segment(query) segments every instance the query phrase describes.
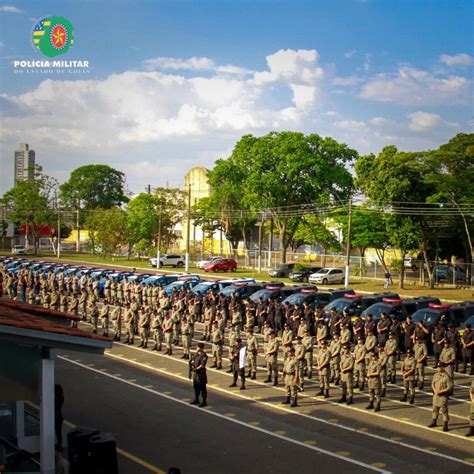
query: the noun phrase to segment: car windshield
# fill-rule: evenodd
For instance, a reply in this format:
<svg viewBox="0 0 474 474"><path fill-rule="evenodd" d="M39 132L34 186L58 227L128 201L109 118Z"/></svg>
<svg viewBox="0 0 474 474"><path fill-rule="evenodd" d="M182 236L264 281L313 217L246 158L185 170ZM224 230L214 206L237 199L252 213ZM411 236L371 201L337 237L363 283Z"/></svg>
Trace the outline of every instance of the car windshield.
<svg viewBox="0 0 474 474"><path fill-rule="evenodd" d="M215 282L201 282L193 288L193 292L196 293L199 291L202 293L207 291L214 283Z"/></svg>
<svg viewBox="0 0 474 474"><path fill-rule="evenodd" d="M412 315L412 318L414 322L422 322L428 325L432 325L436 323L438 320L440 315L438 312L427 309L422 309L424 310L419 310Z"/></svg>
<svg viewBox="0 0 474 474"><path fill-rule="evenodd" d="M295 293L286 298L283 302L284 303L288 302L291 305L296 305L294 304L302 305L308 295L307 294L299 293Z"/></svg>
<svg viewBox="0 0 474 474"><path fill-rule="evenodd" d="M231 285L222 289L221 294L228 296L232 295L234 292L237 293L239 292L239 288L242 288L242 286Z"/></svg>
<svg viewBox="0 0 474 474"><path fill-rule="evenodd" d="M344 298L340 298L330 303L325 307L325 311L329 311L334 308L337 312L341 312L351 304L351 300Z"/></svg>
<svg viewBox="0 0 474 474"><path fill-rule="evenodd" d="M325 274L329 273L330 269L322 269L316 272L319 274Z"/></svg>
<svg viewBox="0 0 474 474"><path fill-rule="evenodd" d="M362 312L362 316L365 317L369 313L373 315L375 319L379 319L381 317L381 313L383 312L387 314L390 314L392 310L392 306L382 303L377 303L370 306Z"/></svg>
<svg viewBox="0 0 474 474"><path fill-rule="evenodd" d="M274 290L267 289L263 289L254 293L250 298L255 303L259 301L260 297L261 297L265 300L263 301L267 301L270 296L276 291Z"/></svg>

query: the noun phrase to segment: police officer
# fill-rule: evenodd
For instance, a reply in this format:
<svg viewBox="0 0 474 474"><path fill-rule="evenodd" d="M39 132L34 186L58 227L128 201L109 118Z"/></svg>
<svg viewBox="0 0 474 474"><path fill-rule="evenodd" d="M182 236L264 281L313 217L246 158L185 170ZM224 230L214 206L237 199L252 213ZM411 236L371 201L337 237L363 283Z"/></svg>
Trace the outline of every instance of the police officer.
<svg viewBox="0 0 474 474"><path fill-rule="evenodd" d="M451 379L445 370L445 364L441 361L440 361L437 373L434 374L432 381L433 398L432 405L433 406L432 413L432 423L427 427L433 428L437 426L437 421L440 410L443 417L443 431L448 432L449 415L448 410L448 401L452 386L452 382Z"/></svg>
<svg viewBox="0 0 474 474"><path fill-rule="evenodd" d="M193 405L199 405L199 407L203 407L207 406L207 375L206 366L208 357L204 350L204 343L199 342L197 346L197 351L191 362L191 368L194 392L195 396L194 400L190 403ZM199 400L200 396L202 396L202 400L200 404Z"/></svg>
<svg viewBox="0 0 474 474"><path fill-rule="evenodd" d="M355 383L354 388L359 388L362 392L364 389L364 385L366 377L366 357L367 351L363 339L359 338L354 352L355 362Z"/></svg>
<svg viewBox="0 0 474 474"><path fill-rule="evenodd" d="M211 336L212 346L212 353L214 360L214 362L211 368L217 368L218 370L222 369L222 362L223 346L224 338L220 329L217 321L214 321L213 328Z"/></svg>
<svg viewBox="0 0 474 474"><path fill-rule="evenodd" d="M330 371L330 360L331 356L327 346L327 341L323 340L321 343L321 347L317 356L317 367L319 376L320 386L320 391L316 394L317 396L324 395L324 398L329 398Z"/></svg>
<svg viewBox="0 0 474 474"><path fill-rule="evenodd" d="M469 430L466 434L465 436L469 437L474 436L474 378L471 382L470 391L470 397L471 401L470 408L470 423Z"/></svg>
<svg viewBox="0 0 474 474"><path fill-rule="evenodd" d="M237 338L234 345L231 349L232 364L233 378L233 382L229 387L236 387L238 378L240 376L241 383L240 390L245 390L245 368L246 348L242 344L241 338Z"/></svg>
<svg viewBox="0 0 474 474"><path fill-rule="evenodd" d="M110 318L113 324L114 334L113 340L116 341L120 341L121 337L122 317L122 307L120 306L115 306L111 313L111 314Z"/></svg>
<svg viewBox="0 0 474 474"><path fill-rule="evenodd" d="M187 315L184 315L182 319L181 326L181 333L183 348L183 352L182 359L189 359L190 355L190 349L192 337L192 326Z"/></svg>
<svg viewBox="0 0 474 474"><path fill-rule="evenodd" d="M308 328L306 329L302 342L305 348L305 375L310 379L312 378L313 364L314 339Z"/></svg>
<svg viewBox="0 0 474 474"><path fill-rule="evenodd" d="M330 381L335 383L335 385L339 385L340 379L339 367L340 363L340 356L342 347L339 334L334 333L333 338L329 346L329 350L331 358L330 363L331 376Z"/></svg>
<svg viewBox="0 0 474 474"><path fill-rule="evenodd" d="M305 362L306 364L305 357L305 347L302 342L302 337L297 335L296 342L294 349L295 357L296 361L297 377L297 387L300 391L304 391L304 380Z"/></svg>
<svg viewBox="0 0 474 474"><path fill-rule="evenodd" d="M377 352L373 352L371 356L371 361L368 366L367 371L368 383L369 399L369 403L365 409L374 409L374 400L375 402L375 412L380 411L381 397L381 380L380 376L381 368L378 358Z"/></svg>
<svg viewBox="0 0 474 474"><path fill-rule="evenodd" d="M246 343L247 349L247 359L249 367L248 378L249 376L252 380L256 380L257 364L258 343L257 339L253 333L253 329L249 328L247 331L247 339Z"/></svg>
<svg viewBox="0 0 474 474"><path fill-rule="evenodd" d="M298 377L298 373L297 360L295 356L295 350L294 346L290 346L288 350L288 356L284 363L283 368L283 374L286 391L286 400L282 403L287 404L291 402L291 407L297 407L297 395Z"/></svg>
<svg viewBox="0 0 474 474"><path fill-rule="evenodd" d="M355 359L351 352L350 344L345 344L341 357L340 365L341 379L342 394L341 398L337 403L342 403L346 402L348 406L353 404L353 392L354 382L353 373L354 369Z"/></svg>
<svg viewBox="0 0 474 474"><path fill-rule="evenodd" d="M278 385L278 364L277 360L279 345L278 340L275 339L275 334L272 330L269 335L269 341L266 348L265 353L265 358L267 370L267 379L263 382L268 383L272 381L272 374L274 377L274 381L273 385L276 386Z"/></svg>
<svg viewBox="0 0 474 474"><path fill-rule="evenodd" d="M398 341L397 337L395 333L391 332L388 340L385 345L385 352L387 356L387 371L388 379L391 383L396 384L396 363L398 348Z"/></svg>
<svg viewBox="0 0 474 474"><path fill-rule="evenodd" d="M415 386L423 391L425 379L425 367L427 362L428 354L428 350L425 342L419 338L415 338L415 343L413 348L414 356L416 363L416 375Z"/></svg>
<svg viewBox="0 0 474 474"><path fill-rule="evenodd" d="M469 374L474 376L474 334L471 328L471 323L466 324L464 332L461 338L462 351L463 367L460 373L467 373L467 366L470 365L470 369Z"/></svg>
<svg viewBox="0 0 474 474"><path fill-rule="evenodd" d="M413 355L413 350L409 348L406 352L406 356L402 363L401 368L401 373L403 378L404 388L404 394L400 400L406 402L409 393L410 396L410 404L414 404L415 394L415 379L416 361Z"/></svg>

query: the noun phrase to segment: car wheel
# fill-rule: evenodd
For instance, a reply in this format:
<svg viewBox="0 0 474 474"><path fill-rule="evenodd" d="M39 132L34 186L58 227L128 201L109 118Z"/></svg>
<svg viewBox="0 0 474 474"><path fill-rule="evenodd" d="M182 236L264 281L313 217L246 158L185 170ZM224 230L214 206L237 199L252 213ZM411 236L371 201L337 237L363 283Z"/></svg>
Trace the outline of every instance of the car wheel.
<svg viewBox="0 0 474 474"><path fill-rule="evenodd" d="M237 270L236 266L235 268L234 266L231 270L232 272L236 272Z"/></svg>
<svg viewBox="0 0 474 474"><path fill-rule="evenodd" d="M323 286L324 285L327 285L328 283L328 281L325 277L322 281Z"/></svg>
<svg viewBox="0 0 474 474"><path fill-rule="evenodd" d="M214 268L215 269L213 270L216 274L218 272L218 268Z"/></svg>
<svg viewBox="0 0 474 474"><path fill-rule="evenodd" d="M184 263L182 262L178 262L177 265L178 268L182 268L184 265Z"/></svg>
<svg viewBox="0 0 474 474"><path fill-rule="evenodd" d="M344 284L345 280L344 276L341 280L340 284Z"/></svg>

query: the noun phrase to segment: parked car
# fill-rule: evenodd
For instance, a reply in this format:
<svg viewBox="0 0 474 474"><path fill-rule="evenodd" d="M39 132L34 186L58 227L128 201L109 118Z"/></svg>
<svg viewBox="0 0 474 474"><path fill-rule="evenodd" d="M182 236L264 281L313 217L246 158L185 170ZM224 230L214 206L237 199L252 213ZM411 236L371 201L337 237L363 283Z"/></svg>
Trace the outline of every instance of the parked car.
<svg viewBox="0 0 474 474"><path fill-rule="evenodd" d="M354 318L376 302L381 302L385 298L399 299L399 295L395 293L384 293L366 294L368 295L346 293L343 298L336 299L327 305L324 309L325 318L329 318L331 309L335 309L338 313L342 313L345 309L350 313L348 314Z"/></svg>
<svg viewBox="0 0 474 474"><path fill-rule="evenodd" d="M222 258L215 260L204 265L203 268L206 272L211 272L230 271L235 272L237 269L237 262L233 259L227 259Z"/></svg>
<svg viewBox="0 0 474 474"><path fill-rule="evenodd" d="M170 283L163 288L167 296L171 296L175 291L179 291L183 288L192 288L200 283L200 279L195 277L191 276L190 277L184 278Z"/></svg>
<svg viewBox="0 0 474 474"><path fill-rule="evenodd" d="M435 269L435 279L439 282L443 282L452 283L453 281L458 282L466 282L466 274L464 270L459 267L454 267L450 265L446 265L442 264L443 265L437 265Z"/></svg>
<svg viewBox="0 0 474 474"><path fill-rule="evenodd" d="M310 275L308 279L309 283L315 283L315 284L319 283L325 285L332 283L338 283L343 284L345 280L345 274L343 269L335 268L323 268L317 272Z"/></svg>
<svg viewBox="0 0 474 474"><path fill-rule="evenodd" d="M277 266L276 268L269 270L268 274L272 277L280 278L287 277L288 277L290 273L294 270L295 264L296 263L285 263Z"/></svg>
<svg viewBox="0 0 474 474"><path fill-rule="evenodd" d="M285 299L292 294L300 292L304 287L300 287L294 286L290 287L284 286L269 285L265 287L265 288L254 293L250 296L249 300L256 304L259 302L261 296L265 302L271 299L281 301Z"/></svg>
<svg viewBox="0 0 474 474"><path fill-rule="evenodd" d="M206 260L201 260L196 263L197 268L198 268L202 269L206 264L211 263L215 261L223 258L224 257L217 256L213 256Z"/></svg>
<svg viewBox="0 0 474 474"><path fill-rule="evenodd" d="M180 268L184 267L185 263L185 259L183 256L175 254L167 254L160 256L160 262L159 266L157 266L157 258L149 258L149 264L154 267L158 268L164 266L171 266Z"/></svg>
<svg viewBox="0 0 474 474"><path fill-rule="evenodd" d="M14 245L12 249L12 254L15 255L26 255L26 250L24 246L20 245Z"/></svg>
<svg viewBox="0 0 474 474"><path fill-rule="evenodd" d="M219 293L229 298L230 298L232 294L236 295L238 299L247 299L254 293L264 288L264 284L242 282L240 283L236 283L225 288Z"/></svg>
<svg viewBox="0 0 474 474"><path fill-rule="evenodd" d="M417 271L418 269L417 263L415 259L415 257L411 256L407 256L409 257L405 257L403 262L405 270Z"/></svg>
<svg viewBox="0 0 474 474"><path fill-rule="evenodd" d="M428 308L424 308L417 311L412 315L412 318L415 323L422 321L429 328L433 327L439 321L445 325L454 324L456 328L461 325L464 321L474 314L474 302L465 302L451 305L449 304L430 304Z"/></svg>
<svg viewBox="0 0 474 474"><path fill-rule="evenodd" d="M201 295L210 291L221 292L223 289L233 285L239 282L255 283L254 279L248 278L250 279L242 279L216 280L210 280L202 281L192 289L193 293L198 294L198 291Z"/></svg>
<svg viewBox="0 0 474 474"><path fill-rule="evenodd" d="M289 273L289 279L296 282L308 282L309 277L311 274L316 273L323 268L321 267L316 267L306 266L293 271Z"/></svg>

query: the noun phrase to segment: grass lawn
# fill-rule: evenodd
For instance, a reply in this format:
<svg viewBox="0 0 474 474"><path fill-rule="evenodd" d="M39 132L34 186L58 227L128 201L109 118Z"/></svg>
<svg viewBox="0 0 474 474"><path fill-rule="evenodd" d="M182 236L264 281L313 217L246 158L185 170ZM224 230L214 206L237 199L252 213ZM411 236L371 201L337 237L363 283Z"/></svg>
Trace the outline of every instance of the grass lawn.
<svg viewBox="0 0 474 474"><path fill-rule="evenodd" d="M433 296L445 301L463 301L474 300L474 288L468 289L455 288L448 285L440 285L433 289L421 285L417 282L410 281L405 283L405 289L398 289L398 282L395 280L393 285L389 287L389 291L399 292L402 297L429 296ZM105 265L119 269L120 267L135 268L153 273L156 271L148 263L147 259L139 260L135 258L128 259L125 257L106 257L88 254L64 253L59 260L59 261L70 263L76 262L87 263L99 266ZM227 278L244 277L249 277L259 280L265 280L267 281L273 279L265 272L259 273L250 269L240 269L233 273L207 273L200 269L190 266L190 272L200 274L204 277L214 278L219 277ZM383 280L367 279L351 276L350 287L357 292L368 292L372 293L385 291L383 290ZM51 261L58 261L58 260L52 253L45 253L39 258ZM160 272L169 272L174 273L181 270L171 267L160 268ZM280 280L288 284L296 284L285 277ZM334 288L343 287L343 285L328 285L327 287ZM320 285L319 289L324 289L325 286Z"/></svg>

